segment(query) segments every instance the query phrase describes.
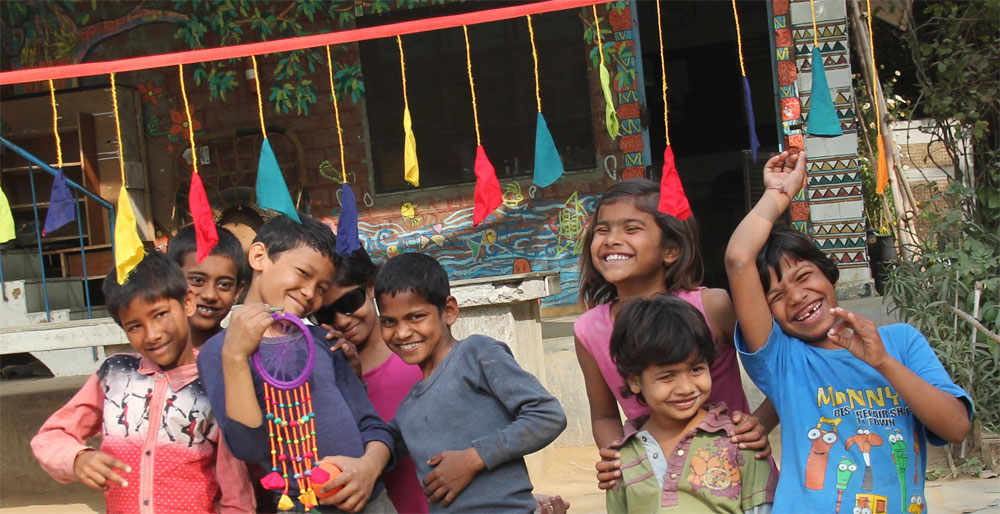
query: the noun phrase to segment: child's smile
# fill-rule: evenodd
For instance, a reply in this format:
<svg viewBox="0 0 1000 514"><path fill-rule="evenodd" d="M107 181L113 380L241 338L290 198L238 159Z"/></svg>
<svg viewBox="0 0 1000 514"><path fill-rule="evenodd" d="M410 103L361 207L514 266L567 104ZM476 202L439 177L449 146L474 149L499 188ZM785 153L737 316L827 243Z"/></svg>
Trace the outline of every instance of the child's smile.
<svg viewBox="0 0 1000 514"><path fill-rule="evenodd" d="M641 393L651 411L651 422L654 417L657 425L661 427L687 423L700 409L711 392L711 378L707 363L695 353L684 362L666 365L648 365L640 376L630 376L627 382L633 393Z"/></svg>
<svg viewBox="0 0 1000 514"><path fill-rule="evenodd" d="M781 280L777 279L777 273L771 268L771 287L766 296L771 311L778 324L786 333L806 342L817 344L822 347L836 348L833 343L825 344L827 334L835 320L829 310L837 306L836 293L833 285L811 261L796 261L786 258L781 261Z"/></svg>
<svg viewBox="0 0 1000 514"><path fill-rule="evenodd" d="M163 369L170 369L176 366L195 363L194 356L190 347L187 316L193 314L194 307L192 295L189 291L183 306L174 299L161 298L149 302L138 296L120 311L121 324L132 348L145 357L152 360Z"/></svg>
<svg viewBox="0 0 1000 514"><path fill-rule="evenodd" d="M636 208L633 202L623 200L601 206L595 221L593 240L590 249L593 263L598 272L610 283L619 288L619 295L622 287L631 288L648 289L651 285L662 287L665 265L673 262L676 258L676 252L664 248L662 242L663 234L652 215Z"/></svg>
<svg viewBox="0 0 1000 514"><path fill-rule="evenodd" d="M198 262L196 252L190 252L185 256L182 267L189 290L195 294L196 312L189 320L193 328L203 331L212 331L218 329L222 320L229 312L239 292L237 281L238 271L237 264L227 257L219 255L209 255L202 262Z"/></svg>
<svg viewBox="0 0 1000 514"><path fill-rule="evenodd" d="M457 317L457 304L452 296L443 309L429 303L420 295L412 291L402 291L394 294L384 293L378 298L382 336L389 348L408 364L419 365L426 379L444 359L455 342L450 333L449 327Z"/></svg>

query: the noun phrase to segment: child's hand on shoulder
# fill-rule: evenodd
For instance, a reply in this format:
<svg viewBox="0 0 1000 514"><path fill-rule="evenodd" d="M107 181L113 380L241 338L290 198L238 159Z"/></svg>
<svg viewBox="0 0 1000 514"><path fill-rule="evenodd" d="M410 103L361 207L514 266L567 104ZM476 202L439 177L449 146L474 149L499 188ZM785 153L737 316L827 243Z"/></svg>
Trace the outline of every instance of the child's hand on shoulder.
<svg viewBox="0 0 1000 514"><path fill-rule="evenodd" d="M766 188L778 188L786 193L790 200L804 187L806 158L805 152L793 153L785 151L770 158L766 163L763 170L763 181Z"/></svg>
<svg viewBox="0 0 1000 514"><path fill-rule="evenodd" d="M126 473L131 473L131 467L107 454L98 450L88 449L78 454L74 462L73 469L77 479L86 486L96 490L103 491L109 489L111 485L128 486L128 482L117 473L116 469Z"/></svg>
<svg viewBox="0 0 1000 514"><path fill-rule="evenodd" d="M886 350L875 323L865 317L839 307L830 309L831 314L838 319L827 333L830 341L846 349L853 355L878 370L891 358Z"/></svg>
<svg viewBox="0 0 1000 514"><path fill-rule="evenodd" d="M610 489L619 483L622 475L621 468L622 464L620 460L621 456L619 452L613 448L600 448L599 453L601 460L594 465L597 471L598 487L602 490ZM613 445L619 445L621 441L616 441Z"/></svg>
<svg viewBox="0 0 1000 514"><path fill-rule="evenodd" d="M327 331L325 339L334 343L329 348L332 353L340 349L348 361L352 369L359 378L364 382L361 360L357 350L357 346L344 338L342 333L334 328L326 324L319 325Z"/></svg>
<svg viewBox="0 0 1000 514"><path fill-rule="evenodd" d="M428 464L435 468L423 479L424 492L430 502L441 502L441 506L448 506L454 499L472 480L479 471L485 468L485 464L475 447L460 451L443 451L429 460Z"/></svg>
<svg viewBox="0 0 1000 514"><path fill-rule="evenodd" d="M733 444L737 444L740 449L760 450L755 453L755 459L765 459L772 453L763 423L755 416L737 410L732 413L731 418L735 426L733 431L729 434L730 440Z"/></svg>
<svg viewBox="0 0 1000 514"><path fill-rule="evenodd" d="M244 305L232 313L224 341L223 350L243 358L248 357L255 352L268 327L272 326L273 320L272 313L269 307L263 303L252 303Z"/></svg>
<svg viewBox="0 0 1000 514"><path fill-rule="evenodd" d="M341 510L349 512L358 512L364 507L370 496L382 469L369 459L340 456L327 456L320 461L332 463L342 470L341 473L320 488L323 493L342 487L336 494L318 500L321 505L332 505Z"/></svg>

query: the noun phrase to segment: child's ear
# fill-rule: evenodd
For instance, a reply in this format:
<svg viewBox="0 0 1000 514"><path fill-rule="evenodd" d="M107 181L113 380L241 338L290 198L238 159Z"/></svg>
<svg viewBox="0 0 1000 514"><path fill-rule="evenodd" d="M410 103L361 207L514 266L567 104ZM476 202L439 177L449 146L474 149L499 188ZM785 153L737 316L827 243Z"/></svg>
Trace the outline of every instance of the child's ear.
<svg viewBox="0 0 1000 514"><path fill-rule="evenodd" d="M265 262L268 258L267 253L267 249L263 242L253 242L247 252L247 256L249 265L253 271L262 271L264 267Z"/></svg>
<svg viewBox="0 0 1000 514"><path fill-rule="evenodd" d="M626 378L626 382L632 392L632 393L637 395L641 393L640 380L638 376L634 375L630 375Z"/></svg>
<svg viewBox="0 0 1000 514"><path fill-rule="evenodd" d="M663 262L667 265L671 265L677 261L681 253L680 248L675 246L667 249L664 253Z"/></svg>
<svg viewBox="0 0 1000 514"><path fill-rule="evenodd" d="M197 307L195 300L195 296L194 292L189 289L186 293L184 299L183 305L185 316L190 318L195 315Z"/></svg>
<svg viewBox="0 0 1000 514"><path fill-rule="evenodd" d="M457 320L459 314L459 310L456 297L448 296L442 314L444 320L448 326L452 326Z"/></svg>

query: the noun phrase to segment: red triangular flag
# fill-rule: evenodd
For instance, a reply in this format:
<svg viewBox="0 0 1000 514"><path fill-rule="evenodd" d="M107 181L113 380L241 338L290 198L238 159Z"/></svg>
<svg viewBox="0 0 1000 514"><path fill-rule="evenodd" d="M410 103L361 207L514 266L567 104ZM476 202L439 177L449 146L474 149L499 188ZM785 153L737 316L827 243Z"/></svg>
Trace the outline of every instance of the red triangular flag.
<svg viewBox="0 0 1000 514"><path fill-rule="evenodd" d="M688 200L685 194L675 163L671 145L666 145L660 187L660 197L658 210L679 219L684 220L691 216L691 212Z"/></svg>
<svg viewBox="0 0 1000 514"><path fill-rule="evenodd" d="M203 261L218 242L218 235L212 211L199 173L192 173L191 183L189 191L189 209L192 215L196 235L198 263Z"/></svg>
<svg viewBox="0 0 1000 514"><path fill-rule="evenodd" d="M476 177L475 194L474 193L475 203L473 221L473 226L477 226L491 213L502 204L502 198L501 189L493 166L488 159L483 146L479 145L477 149L474 169Z"/></svg>

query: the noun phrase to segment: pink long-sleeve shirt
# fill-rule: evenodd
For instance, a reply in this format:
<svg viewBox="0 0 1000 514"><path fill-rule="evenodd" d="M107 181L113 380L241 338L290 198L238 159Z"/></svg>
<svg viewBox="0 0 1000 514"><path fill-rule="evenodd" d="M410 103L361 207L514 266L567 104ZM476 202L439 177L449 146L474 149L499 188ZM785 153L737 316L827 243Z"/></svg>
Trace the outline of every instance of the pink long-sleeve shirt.
<svg viewBox="0 0 1000 514"><path fill-rule="evenodd" d="M128 482L128 487L113 485L105 493L107 513L196 512L249 513L255 510L254 496L245 464L233 457L220 439L221 434L194 363L163 371L154 361L135 355L120 354L109 357L69 402L50 417L31 441L31 447L42 468L62 484L77 480L73 468L78 453L87 448L85 440L100 433L103 437L100 450L132 467L131 475L117 470Z"/></svg>

